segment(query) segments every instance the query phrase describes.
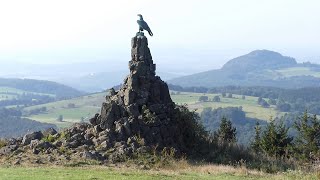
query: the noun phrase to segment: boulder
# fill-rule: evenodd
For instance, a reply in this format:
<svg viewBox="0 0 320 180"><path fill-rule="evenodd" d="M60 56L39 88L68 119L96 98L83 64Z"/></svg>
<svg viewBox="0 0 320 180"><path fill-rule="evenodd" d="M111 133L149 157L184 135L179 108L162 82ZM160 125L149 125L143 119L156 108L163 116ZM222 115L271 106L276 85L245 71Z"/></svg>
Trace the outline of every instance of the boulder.
<svg viewBox="0 0 320 180"><path fill-rule="evenodd" d="M27 134L23 137L22 142L23 145L27 145L31 143L31 140L37 140L35 139L40 140L41 140L43 136L42 132L38 131L39 132L34 132Z"/></svg>
<svg viewBox="0 0 320 180"><path fill-rule="evenodd" d="M0 149L0 155L7 155L16 150L18 147L17 145L7 145L9 146L5 146L1 148Z"/></svg>
<svg viewBox="0 0 320 180"><path fill-rule="evenodd" d="M53 135L57 134L57 131L53 128L49 128L44 131L43 132L43 136L45 136L45 137L49 135Z"/></svg>

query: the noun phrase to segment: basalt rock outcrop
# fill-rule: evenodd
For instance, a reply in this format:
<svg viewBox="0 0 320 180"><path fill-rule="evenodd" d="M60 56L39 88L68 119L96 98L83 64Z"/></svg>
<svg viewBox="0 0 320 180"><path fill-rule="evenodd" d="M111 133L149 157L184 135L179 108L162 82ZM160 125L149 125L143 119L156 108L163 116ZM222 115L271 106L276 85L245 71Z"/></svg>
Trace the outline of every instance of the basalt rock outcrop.
<svg viewBox="0 0 320 180"><path fill-rule="evenodd" d="M139 34L132 38L131 60L129 62L129 66L130 74L126 77L122 86L117 92L113 88L106 97L106 101L102 104L101 113L90 120L96 129L107 132L106 135L108 140L107 144L111 146L118 142L122 142L135 141L137 136L144 141L145 146L156 146L160 148L167 147L173 147L178 152L183 151L184 147L182 140L182 136L175 120L175 116L178 110L170 97L168 86L159 76L156 76L156 66L153 61L148 44L148 39L144 36Z"/></svg>

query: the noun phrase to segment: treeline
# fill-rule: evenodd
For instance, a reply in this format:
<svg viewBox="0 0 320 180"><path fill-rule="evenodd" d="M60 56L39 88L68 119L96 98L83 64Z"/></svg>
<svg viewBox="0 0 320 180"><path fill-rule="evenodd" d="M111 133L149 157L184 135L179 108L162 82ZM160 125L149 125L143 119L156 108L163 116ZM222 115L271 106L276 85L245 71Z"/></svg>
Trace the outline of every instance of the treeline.
<svg viewBox="0 0 320 180"><path fill-rule="evenodd" d="M311 162L317 161L317 163L320 163L320 122L316 115L309 114L306 110L303 115L297 117L296 120L293 120L294 124L293 127L297 133L295 136L291 136L288 132L289 132L289 127L285 125L282 121L276 122L273 118L263 131L258 123L256 124L255 129L255 135L251 145L255 152L259 154L265 154L271 157L282 158L293 158L304 161Z"/></svg>
<svg viewBox="0 0 320 180"><path fill-rule="evenodd" d="M210 107L206 108L204 108L202 112L198 115L200 115L200 120L205 129L210 132L214 132L218 130L220 124L220 120L224 118L226 118L231 121L231 122L237 129L237 134L236 136L238 140L239 144L241 144L247 146L252 138L254 134L254 128L257 122L258 122L262 125L267 125L266 121L250 118L246 117L245 113L242 109L242 107L232 107L220 108L214 109Z"/></svg>
<svg viewBox="0 0 320 180"><path fill-rule="evenodd" d="M289 134L289 127L282 121L277 121L273 119L268 123L263 126L257 120L255 125L251 127L251 131L254 131L250 145L246 148L244 148L240 145L238 145L239 140L237 135L242 132L238 128L235 122L224 116L220 120L216 130L211 133L211 141L215 147L215 153L214 161L221 163L225 163L236 159L244 161L255 168L269 172L276 172L280 170L294 169L298 168L299 169L303 168L307 170L315 169L320 163L320 122L316 115L311 115L306 110L303 114L295 118L293 127L297 133L294 137Z"/></svg>
<svg viewBox="0 0 320 180"><path fill-rule="evenodd" d="M16 93L16 94L11 93L11 95L14 95L15 97L10 99L2 100L0 102L0 107L11 106L21 106L25 107L34 105L43 104L55 101L56 99L55 97L47 95L43 95L31 93L26 93L20 94Z"/></svg>
<svg viewBox="0 0 320 180"><path fill-rule="evenodd" d="M320 114L320 87L311 87L296 89L283 89L274 87L252 86L254 87L236 86L229 86L209 88L203 87L183 87L175 85L169 84L169 89L176 91L188 92L203 93L221 93L222 95L227 93L230 94L235 94L247 96L251 96L263 98L267 99L267 104L264 102L259 102L265 106L263 107L269 107L268 105L275 105L279 111L286 112L303 112L307 110L311 113L316 114Z"/></svg>
<svg viewBox="0 0 320 180"><path fill-rule="evenodd" d="M243 95L267 98L271 98L276 99L280 97L278 96L284 92L282 91L286 91L287 90L279 88L273 87L253 86L249 87L243 86L232 86L214 87L210 88L204 87L184 87L176 85L168 84L170 90L185 92L204 93L227 93Z"/></svg>
<svg viewBox="0 0 320 180"><path fill-rule="evenodd" d="M40 93L50 94L55 95L57 99L62 99L74 97L79 96L84 94L84 93L73 88L54 82L42 80L25 79L1 78L0 79L0 86L5 87L10 87L23 90L26 91Z"/></svg>

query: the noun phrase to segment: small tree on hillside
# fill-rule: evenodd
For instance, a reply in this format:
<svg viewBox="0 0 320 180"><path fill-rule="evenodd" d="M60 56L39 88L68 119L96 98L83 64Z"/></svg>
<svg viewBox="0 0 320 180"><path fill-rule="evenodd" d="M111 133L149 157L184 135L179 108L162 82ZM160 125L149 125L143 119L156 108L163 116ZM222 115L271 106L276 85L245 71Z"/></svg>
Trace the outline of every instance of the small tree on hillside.
<svg viewBox="0 0 320 180"><path fill-rule="evenodd" d="M232 98L232 96L233 98L232 93L228 93L228 98Z"/></svg>
<svg viewBox="0 0 320 180"><path fill-rule="evenodd" d="M222 117L219 129L215 132L214 133L214 140L219 143L235 143L237 141L236 138L236 128L232 126L232 122L225 117Z"/></svg>
<svg viewBox="0 0 320 180"><path fill-rule="evenodd" d="M277 103L276 105L277 109L283 112L287 112L290 111L291 107L292 106L284 101L285 100L280 99Z"/></svg>
<svg viewBox="0 0 320 180"><path fill-rule="evenodd" d="M221 100L219 96L213 96L215 97L211 100L214 102L220 102Z"/></svg>
<svg viewBox="0 0 320 180"><path fill-rule="evenodd" d="M260 105L265 108L271 107L270 106L264 99L262 100Z"/></svg>
<svg viewBox="0 0 320 180"><path fill-rule="evenodd" d="M306 159L313 158L309 156L312 155L316 155L320 153L320 121L318 120L316 115L310 116L309 116L307 111L305 111L302 117L301 117L295 122L295 126L294 126L297 130L298 131L298 135L296 141L296 148L299 155L301 158Z"/></svg>
<svg viewBox="0 0 320 180"><path fill-rule="evenodd" d="M269 98L268 103L271 105L276 105L277 103L275 99Z"/></svg>
<svg viewBox="0 0 320 180"><path fill-rule="evenodd" d="M226 93L224 91L222 94L222 97L226 97Z"/></svg>
<svg viewBox="0 0 320 180"><path fill-rule="evenodd" d="M205 102L209 100L208 96L200 96L198 100L198 101L203 102Z"/></svg>
<svg viewBox="0 0 320 180"><path fill-rule="evenodd" d="M57 119L57 121L62 122L63 120L63 115L59 115Z"/></svg>

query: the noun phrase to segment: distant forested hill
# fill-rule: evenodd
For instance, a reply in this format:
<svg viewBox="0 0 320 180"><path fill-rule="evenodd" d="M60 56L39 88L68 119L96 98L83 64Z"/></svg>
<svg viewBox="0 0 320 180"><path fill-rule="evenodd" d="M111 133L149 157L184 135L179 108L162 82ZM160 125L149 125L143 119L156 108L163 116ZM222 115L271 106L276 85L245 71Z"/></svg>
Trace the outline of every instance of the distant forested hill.
<svg viewBox="0 0 320 180"><path fill-rule="evenodd" d="M320 87L320 65L308 63L298 64L294 58L283 56L276 52L265 50L257 50L250 53L233 59L229 61L220 69L203 72L174 79L167 81L171 84L187 87L193 86L214 87L233 85L240 86L268 86L286 88L300 88L313 86Z"/></svg>
<svg viewBox="0 0 320 180"><path fill-rule="evenodd" d="M49 94L55 95L57 99L66 98L67 98L79 96L84 94L85 93L65 85L54 82L42 80L24 79L3 78L0 78L0 87L9 87L18 89L30 92L40 93Z"/></svg>
<svg viewBox="0 0 320 180"><path fill-rule="evenodd" d="M25 135L26 133L35 131L44 130L49 128L53 128L57 129L57 125L47 123L43 123L25 118L21 118L21 114L20 110L14 109L0 108L0 138L6 138L17 137Z"/></svg>

